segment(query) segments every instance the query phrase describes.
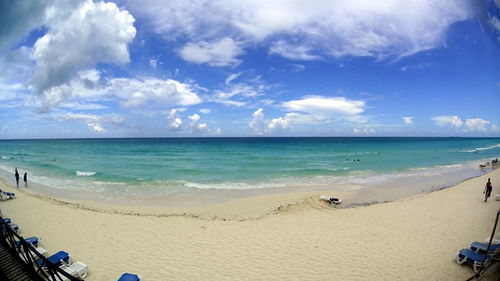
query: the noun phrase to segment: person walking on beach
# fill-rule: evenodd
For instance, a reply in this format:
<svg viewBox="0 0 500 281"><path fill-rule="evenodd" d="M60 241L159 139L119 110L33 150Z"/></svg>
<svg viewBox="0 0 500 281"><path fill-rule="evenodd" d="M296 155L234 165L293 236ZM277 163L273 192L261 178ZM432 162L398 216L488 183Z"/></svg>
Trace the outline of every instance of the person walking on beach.
<svg viewBox="0 0 500 281"><path fill-rule="evenodd" d="M16 166L15 171L16 187L19 188L19 176L20 178L18 171L17 167Z"/></svg>
<svg viewBox="0 0 500 281"><path fill-rule="evenodd" d="M26 187L28 187L27 174L27 172L25 172L23 178L25 186Z"/></svg>
<svg viewBox="0 0 500 281"><path fill-rule="evenodd" d="M492 191L492 185L489 177L488 180L486 184L485 188L483 192L485 195L484 203L485 202L487 202L487 200L490 196Z"/></svg>

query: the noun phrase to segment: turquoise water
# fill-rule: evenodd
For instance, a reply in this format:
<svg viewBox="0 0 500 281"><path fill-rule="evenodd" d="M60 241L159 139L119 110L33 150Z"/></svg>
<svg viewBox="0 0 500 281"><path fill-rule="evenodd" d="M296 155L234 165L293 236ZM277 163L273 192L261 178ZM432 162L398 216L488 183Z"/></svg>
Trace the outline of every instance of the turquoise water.
<svg viewBox="0 0 500 281"><path fill-rule="evenodd" d="M86 190L111 194L118 193L148 192L151 196L164 195L199 189L238 189L330 185L354 178L369 175L379 176L422 171L427 168L450 167L500 156L500 138L387 138L374 138L159 138L137 139L75 139L53 140L0 140L0 168L12 172L14 167L19 167L22 173L29 170L30 179L57 188L72 190Z"/></svg>

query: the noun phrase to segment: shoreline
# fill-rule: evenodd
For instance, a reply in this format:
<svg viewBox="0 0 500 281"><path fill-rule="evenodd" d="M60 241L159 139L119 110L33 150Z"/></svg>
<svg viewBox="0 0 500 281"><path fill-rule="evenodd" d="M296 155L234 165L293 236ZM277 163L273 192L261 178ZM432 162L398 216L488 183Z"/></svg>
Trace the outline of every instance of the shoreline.
<svg viewBox="0 0 500 281"><path fill-rule="evenodd" d="M352 208L332 208L314 198L298 194L288 195L289 202L282 196L269 196L221 203L220 208L206 209L204 215L196 215L180 212L174 215L126 213L115 205L106 205L109 209L92 209L84 202L67 202L6 187L4 180L0 181L3 189L15 192L18 198L0 202L3 215L12 218L21 228L23 237L36 236L42 238L42 246L52 253L62 250L68 251L75 261L80 261L89 265L88 281L103 280L115 280L124 272L138 273L146 280L284 280L330 280L332 275L341 280L464 280L473 275L471 267L458 265L453 261L457 251L490 235L494 217L500 206L500 202L494 200L495 195L500 192L500 169L496 169L487 174L470 179L448 188L383 203L359 206ZM243 213L254 214L255 210L251 205L272 206L273 211L261 217L243 216ZM493 193L488 203L483 202L482 190L488 177L492 177ZM224 210L230 215L211 216L210 213ZM158 206L150 206L149 211L158 211ZM238 209L242 215L233 215Z"/></svg>
<svg viewBox="0 0 500 281"><path fill-rule="evenodd" d="M435 167L383 174L353 175L345 178L342 183L321 186L312 188L303 186L255 189L202 189L184 194L159 196L154 198L145 198L129 199L104 197L98 193L89 191L77 191L50 187L30 180L29 188L21 187L19 191L50 201L50 200L64 204L78 206L83 209L105 211L125 214L132 213L136 215L173 216L186 215L198 217L215 217L225 219L252 219L274 213L285 206L304 204L305 201L311 202L318 201L319 195L325 195L342 198L343 202L338 208L349 208L393 201L417 195L424 194L452 186L473 178L482 176L486 171L475 168L477 161L459 164L460 169L455 170L451 168ZM5 185L15 188L13 182L6 179L14 175L5 170L0 170L0 177ZM377 177L386 178L377 183ZM323 204L319 204L318 208L324 208ZM371 182L370 178L375 178L375 182Z"/></svg>

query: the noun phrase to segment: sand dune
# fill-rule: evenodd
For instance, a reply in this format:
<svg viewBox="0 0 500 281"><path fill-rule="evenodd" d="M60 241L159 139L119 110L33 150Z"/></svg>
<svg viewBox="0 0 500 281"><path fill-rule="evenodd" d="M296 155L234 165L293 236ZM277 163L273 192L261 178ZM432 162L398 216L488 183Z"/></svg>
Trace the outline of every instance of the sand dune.
<svg viewBox="0 0 500 281"><path fill-rule="evenodd" d="M194 215L179 213L175 216L161 216L167 212L160 206L138 209L142 215L126 215L132 207L86 202L71 204L18 190L18 199L0 202L4 216L11 217L21 228L25 237L35 235L42 238L42 245L52 253L62 249L68 251L74 259L88 263L90 272L87 280L116 280L124 271L140 274L144 280L463 280L472 275L471 267L455 265L454 258L457 251L475 240L481 240L490 234L496 213L500 207L500 201L483 202L482 191L487 177L492 177L493 194L500 193L500 169L487 175L472 179L450 188L387 203L351 208L332 208L318 201L315 193L280 195L248 199L256 208L245 207L245 212L238 211L238 202L227 202L212 206L199 207ZM3 189L17 192L3 181ZM231 217L232 211L240 215ZM221 216L213 215L221 211Z"/></svg>

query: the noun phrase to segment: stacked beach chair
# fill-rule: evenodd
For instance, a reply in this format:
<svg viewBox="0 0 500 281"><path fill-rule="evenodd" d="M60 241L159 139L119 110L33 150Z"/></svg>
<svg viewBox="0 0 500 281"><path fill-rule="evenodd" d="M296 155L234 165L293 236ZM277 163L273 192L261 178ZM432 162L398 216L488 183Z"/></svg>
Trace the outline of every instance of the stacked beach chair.
<svg viewBox="0 0 500 281"><path fill-rule="evenodd" d="M60 280L64 281L69 280L82 280L88 275L88 266L80 261L72 262L69 253L64 251L60 251L52 255L48 256L47 250L41 247L40 242L41 239L37 237L24 238L18 235L20 232L20 228L9 218L2 218L1 229L3 237L8 237L6 240L10 247L17 253L24 263L33 265L36 270L42 278L49 280L54 280L51 278L58 278L56 280ZM8 236L9 229L6 228L9 228L17 234Z"/></svg>
<svg viewBox="0 0 500 281"><path fill-rule="evenodd" d="M500 256L500 233L498 233L492 240L490 245L490 238L486 238L483 242L472 242L468 248L461 249L457 254L456 258L456 262L461 265L467 263L472 265L473 270L477 273L481 268L486 266L494 261L498 263Z"/></svg>
<svg viewBox="0 0 500 281"><path fill-rule="evenodd" d="M17 234L17 239L7 239L7 241L10 246L19 256L25 264L32 264L43 278L49 280L59 280L63 281L72 280L82 280L86 278L88 274L88 267L85 263L77 261L72 263L71 257L67 251L59 251L49 256L47 250L40 246L40 241L41 239L35 236L26 238L19 236L20 232L20 228L9 218L1 218L2 222L0 231L1 230L5 237L9 227ZM124 273L117 281L140 281L141 279L139 275L128 273ZM66 276L66 274L71 276L71 279ZM60 273L62 270L67 274ZM29 248L25 246L29 244Z"/></svg>

